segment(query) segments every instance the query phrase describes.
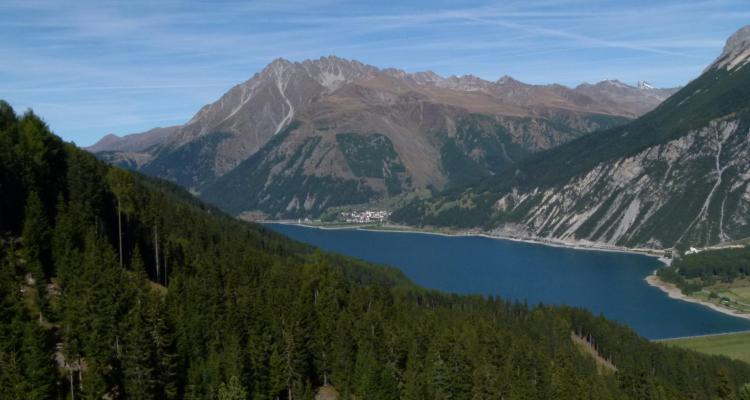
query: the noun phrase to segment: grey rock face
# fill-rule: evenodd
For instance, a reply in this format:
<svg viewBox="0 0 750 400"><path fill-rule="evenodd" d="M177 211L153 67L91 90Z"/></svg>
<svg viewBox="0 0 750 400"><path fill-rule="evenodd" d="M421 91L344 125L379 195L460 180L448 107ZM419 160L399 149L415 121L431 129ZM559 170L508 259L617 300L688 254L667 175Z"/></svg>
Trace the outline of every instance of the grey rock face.
<svg viewBox="0 0 750 400"><path fill-rule="evenodd" d="M662 243L665 237L653 234L661 224L680 225L678 232L670 237L676 242L686 241L701 245L725 241L742 233L747 222L750 205L750 170L746 162L750 157L750 129L740 129L739 121L730 119L712 121L708 126L661 145L649 148L633 156L615 159L598 165L588 172L553 187L538 187L521 193L514 191L498 199L494 208L508 212L528 208L529 204L534 204L520 221L531 235L562 240L586 241L622 245L639 245L655 247L671 246L673 242ZM683 215L690 220L687 224L678 224L674 218ZM742 173L726 173L739 169Z"/></svg>
<svg viewBox="0 0 750 400"><path fill-rule="evenodd" d="M710 68L724 68L732 70L744 65L750 60L750 26L745 26L732 35L727 41L722 53Z"/></svg>

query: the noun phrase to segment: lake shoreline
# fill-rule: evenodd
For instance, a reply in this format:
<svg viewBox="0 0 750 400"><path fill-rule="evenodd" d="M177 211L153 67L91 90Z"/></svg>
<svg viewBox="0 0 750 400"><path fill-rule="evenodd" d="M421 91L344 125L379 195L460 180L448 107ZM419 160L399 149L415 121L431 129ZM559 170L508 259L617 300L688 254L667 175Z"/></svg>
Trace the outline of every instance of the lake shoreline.
<svg viewBox="0 0 750 400"><path fill-rule="evenodd" d="M468 245L480 261L485 258L482 248L494 248L493 241L504 241L506 247L513 243L527 243L529 246L518 246L518 251L529 256L537 254L558 254L550 258L544 258L542 269L555 264L556 257L578 260L583 265L589 265L587 259L600 257L592 253L588 256L583 252L571 252L565 255L552 252L552 248L609 252L615 265L619 259L614 254L647 256L649 258L634 259L628 262L648 266L638 269L637 273L626 274L623 284L631 292L643 295L638 299L649 299L638 302L645 309L634 313L646 317L628 316L626 311L614 306L610 308L621 314L622 321L640 326L641 321L652 325L644 325L639 333L652 340L668 339L686 336L748 330L747 322L750 318L729 318L736 315L727 313L712 307L701 307L697 310L685 305L688 300L675 296L664 295L666 291L652 289L653 284L646 279L665 265L669 264L672 260L661 257L661 253L650 249L632 249L588 242L539 240L535 238L526 238L511 231L506 236L504 231L454 231L439 229L428 229L386 224L323 224L316 222L292 220L256 221L266 224L267 228L287 233L291 237L315 245L315 238L326 238L318 241L329 246L330 250L356 257L379 255L380 250L373 253L372 246L383 249L395 243L399 252L420 251L432 252L429 248L431 241L411 236L385 235L372 237L373 245L367 244L371 236L351 235L346 232L368 231L384 233L416 233L424 235L432 235L436 241L439 237L452 238L450 237L483 238L476 242L472 240L451 242L441 242L441 249L437 249L437 253L443 254L445 247L461 249ZM414 280L425 286L447 291L458 291L478 290L482 293L500 289L493 287L487 288L484 281L478 282L480 289L455 288L456 283L446 283L429 274L428 278L415 274ZM681 317L666 318L668 330L652 326L655 321L661 321L660 317L654 318L647 309L651 308L659 309L662 302L674 304L665 307ZM589 302L583 302L562 292L560 296L568 296L573 303L562 302L566 304L575 304L579 307L589 308L588 304L608 304L606 299L599 299L595 296L583 295ZM560 276L555 279L558 268L552 268L551 275L541 275L531 280L542 283L541 288L551 289L543 284L551 279L568 282L568 276ZM528 297L529 293L517 293L517 286L507 287L497 284L503 289L506 297L519 299ZM592 281L587 283L592 285L612 287L613 293L623 286L613 279L607 282ZM693 316L701 316L706 321L711 321L720 325L698 326L693 322L676 322L686 320L694 321ZM395 265L396 261L385 257L386 261L378 260L373 262ZM573 282L569 282L572 286L578 285L582 291L588 292L583 285ZM416 243L426 243L421 247L410 247ZM545 299L539 301L554 303L555 299ZM351 243L343 238L359 238ZM517 258L514 263L524 263L523 259ZM328 231L330 234L314 233L315 230L322 232ZM407 269L415 267L406 262ZM508 257L512 258L515 253L512 250ZM432 261L440 265L441 259ZM736 320L737 322L725 321L723 319ZM449 260L453 255L445 255ZM547 248L538 247L534 245L542 245ZM601 272L601 268L592 268ZM427 280L422 283L418 279ZM498 282L506 282L504 278ZM483 245L476 244L485 241ZM519 279L519 275L512 279Z"/></svg>
<svg viewBox="0 0 750 400"><path fill-rule="evenodd" d="M672 261L647 249L638 249L600 244L593 242L582 243L577 241L571 241L507 235L477 231L445 230L420 229L414 227L399 225L342 224L338 225L314 224L306 223L290 220L264 220L255 222L263 224L269 223L274 224L291 225L328 230L360 230L381 232L408 233L424 234L448 237L481 237L496 240L502 240L576 250L599 251L641 255L656 258L664 264L668 265Z"/></svg>
<svg viewBox="0 0 750 400"><path fill-rule="evenodd" d="M744 335L750 333L750 330L743 330L739 331L732 331L726 332L695 335L676 337L667 338L661 339L651 339L652 342L657 342L666 343L679 341L684 340L696 339L705 338L719 337L737 335Z"/></svg>
<svg viewBox="0 0 750 400"><path fill-rule="evenodd" d="M640 250L616 246L598 245L594 243L583 244L572 241L527 238L514 236L493 234L484 232L464 231L439 231L396 225L377 226L362 224L351 224L333 225L301 223L296 221L263 221L260 223L272 223L298 226L328 230L364 230L380 232L412 233L451 237L481 237L496 240L503 240L577 250L598 251L643 255L656 258L666 266L671 263L671 259L660 256L648 250ZM731 316L750 320L750 314L743 313L708 302L683 294L681 290L672 284L662 281L656 274L656 269L651 274L645 277L644 281L649 285L659 289L673 299L705 306L716 312Z"/></svg>
<svg viewBox="0 0 750 400"><path fill-rule="evenodd" d="M744 313L706 301L684 294L677 286L671 283L661 280L654 269L652 274L646 277L645 280L649 285L657 288L664 292L671 298L697 304L702 305L723 314L750 320L750 313Z"/></svg>

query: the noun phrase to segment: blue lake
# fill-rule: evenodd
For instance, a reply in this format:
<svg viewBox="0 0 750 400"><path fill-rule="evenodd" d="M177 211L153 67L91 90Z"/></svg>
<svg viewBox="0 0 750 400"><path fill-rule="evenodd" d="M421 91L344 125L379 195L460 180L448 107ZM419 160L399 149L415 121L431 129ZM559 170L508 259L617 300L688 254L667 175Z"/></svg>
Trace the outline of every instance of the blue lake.
<svg viewBox="0 0 750 400"><path fill-rule="evenodd" d="M269 228L295 239L331 251L398 268L420 286L456 293L493 295L529 303L562 304L583 307L614 320L627 324L643 336L654 339L746 330L750 330L750 321L722 314L700 305L672 299L658 289L648 285L643 279L661 264L656 258L639 255L611 252L572 249L472 236L453 237L416 233L384 232L350 229L328 230L291 225L267 224Z"/></svg>

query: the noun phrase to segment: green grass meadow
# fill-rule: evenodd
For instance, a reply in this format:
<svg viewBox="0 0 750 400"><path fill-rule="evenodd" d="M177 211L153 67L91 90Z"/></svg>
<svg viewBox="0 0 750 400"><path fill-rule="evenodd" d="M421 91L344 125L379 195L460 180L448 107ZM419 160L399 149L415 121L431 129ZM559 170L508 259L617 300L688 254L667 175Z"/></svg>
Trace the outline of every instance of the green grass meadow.
<svg viewBox="0 0 750 400"><path fill-rule="evenodd" d="M735 359L750 363L750 332L742 332L744 333L714 335L691 338L667 340L662 342L668 345L691 349L702 353L716 355L723 355Z"/></svg>

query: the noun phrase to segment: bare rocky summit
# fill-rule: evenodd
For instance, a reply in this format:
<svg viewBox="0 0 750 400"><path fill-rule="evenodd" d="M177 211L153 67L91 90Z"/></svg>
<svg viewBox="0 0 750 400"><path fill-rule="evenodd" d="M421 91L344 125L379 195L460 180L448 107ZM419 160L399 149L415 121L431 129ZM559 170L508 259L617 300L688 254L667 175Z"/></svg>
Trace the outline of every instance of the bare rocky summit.
<svg viewBox="0 0 750 400"><path fill-rule="evenodd" d="M731 70L735 69L744 65L750 60L750 26L746 26L735 33L728 39L722 53L712 65L710 68L723 68Z"/></svg>

